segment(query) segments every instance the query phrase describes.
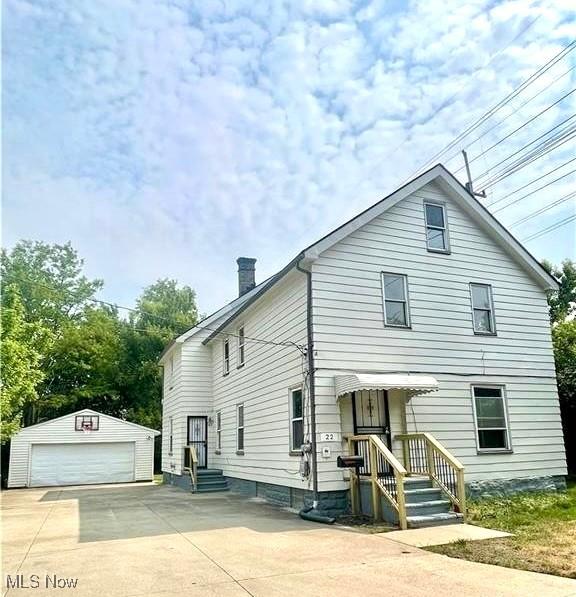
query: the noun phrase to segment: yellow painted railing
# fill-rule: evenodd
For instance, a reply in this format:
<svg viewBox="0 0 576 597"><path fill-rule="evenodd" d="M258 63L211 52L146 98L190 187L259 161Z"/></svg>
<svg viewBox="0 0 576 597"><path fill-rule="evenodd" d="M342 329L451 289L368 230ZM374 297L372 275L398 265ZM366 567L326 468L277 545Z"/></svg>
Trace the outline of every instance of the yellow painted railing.
<svg viewBox="0 0 576 597"><path fill-rule="evenodd" d="M197 481L198 459L195 447L193 445L189 445L184 447L184 469L190 474L192 487L192 492L196 492L197 488Z"/></svg>
<svg viewBox="0 0 576 597"><path fill-rule="evenodd" d="M364 466L356 470L350 469L350 483L352 510L354 514L359 514L361 510L360 503L360 475L369 475L372 488L372 509L375 520L382 520L381 503L381 494L385 497L398 514L400 529L407 529L406 512L404 490L404 479L407 473L405 468L385 445L377 435L359 435L348 438L349 455L356 454L364 456Z"/></svg>
<svg viewBox="0 0 576 597"><path fill-rule="evenodd" d="M395 439L402 442L404 465L408 475L424 475L429 477L435 484L450 500L456 510L466 516L466 500L464 476L464 466L429 433L414 433L410 434L395 435Z"/></svg>

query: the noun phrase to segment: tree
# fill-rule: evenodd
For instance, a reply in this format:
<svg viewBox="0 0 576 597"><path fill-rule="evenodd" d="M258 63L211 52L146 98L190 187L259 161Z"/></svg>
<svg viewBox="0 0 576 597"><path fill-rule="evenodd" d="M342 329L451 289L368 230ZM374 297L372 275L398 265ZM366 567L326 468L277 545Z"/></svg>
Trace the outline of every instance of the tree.
<svg viewBox="0 0 576 597"><path fill-rule="evenodd" d="M560 285L559 290L549 292L548 301L551 321L554 323L562 321L572 314L576 312L576 263L570 260L564 260L559 268L546 261L541 262L544 268L559 281Z"/></svg>
<svg viewBox="0 0 576 597"><path fill-rule="evenodd" d="M576 473L576 438L573 433L576 428L576 320L561 322L553 326L552 332L557 380L562 420L569 470Z"/></svg>
<svg viewBox="0 0 576 597"><path fill-rule="evenodd" d="M40 366L42 354L38 348L46 345L50 340L50 332L39 323L27 323L24 318L25 310L17 287L12 284L3 288L1 320L2 325L1 330L1 406L2 416L0 430L1 440L3 444L19 429L25 402L33 403L37 398L37 389L44 376Z"/></svg>

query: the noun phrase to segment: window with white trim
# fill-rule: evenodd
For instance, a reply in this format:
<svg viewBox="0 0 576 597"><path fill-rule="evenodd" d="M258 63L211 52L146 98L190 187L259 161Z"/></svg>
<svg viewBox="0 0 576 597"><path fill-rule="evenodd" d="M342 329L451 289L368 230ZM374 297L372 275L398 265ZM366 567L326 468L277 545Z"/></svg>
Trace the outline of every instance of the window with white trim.
<svg viewBox="0 0 576 597"><path fill-rule="evenodd" d="M221 450L222 442L222 414L219 410L216 414L216 449L220 451Z"/></svg>
<svg viewBox="0 0 576 597"><path fill-rule="evenodd" d="M409 327L410 323L408 299L408 295L407 276L402 274L382 273L382 285L384 308L384 320L386 326L401 327Z"/></svg>
<svg viewBox="0 0 576 597"><path fill-rule="evenodd" d="M230 371L230 349L229 340L225 338L223 345L223 375L228 375Z"/></svg>
<svg viewBox="0 0 576 597"><path fill-rule="evenodd" d="M237 341L238 351L237 360L238 358L238 368L244 366L245 362L245 332L244 325L238 329Z"/></svg>
<svg viewBox="0 0 576 597"><path fill-rule="evenodd" d="M303 393L302 388L295 388L290 390L290 451L301 452L301 447L304 442L303 400Z"/></svg>
<svg viewBox="0 0 576 597"><path fill-rule="evenodd" d="M238 404L237 407L237 452L243 452L244 450L244 404Z"/></svg>
<svg viewBox="0 0 576 597"><path fill-rule="evenodd" d="M492 289L490 285L486 284L471 283L470 287L473 315L473 326L475 334L496 334L494 311L492 295Z"/></svg>
<svg viewBox="0 0 576 597"><path fill-rule="evenodd" d="M445 206L443 204L428 202L424 203L426 227L426 233L427 247L428 251L439 252L449 252L449 246L448 232Z"/></svg>
<svg viewBox="0 0 576 597"><path fill-rule="evenodd" d="M169 455L173 455L173 417L169 417Z"/></svg>
<svg viewBox="0 0 576 597"><path fill-rule="evenodd" d="M510 450L509 430L504 391L503 386L472 386L473 403L477 441L477 446L480 451L506 451Z"/></svg>

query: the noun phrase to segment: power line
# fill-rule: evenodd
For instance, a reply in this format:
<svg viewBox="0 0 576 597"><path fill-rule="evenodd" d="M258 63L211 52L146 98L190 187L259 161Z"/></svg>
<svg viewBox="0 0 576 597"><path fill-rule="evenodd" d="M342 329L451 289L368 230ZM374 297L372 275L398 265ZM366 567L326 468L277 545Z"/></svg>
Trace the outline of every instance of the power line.
<svg viewBox="0 0 576 597"><path fill-rule="evenodd" d="M547 112L575 92L576 92L576 88L574 88L556 101L512 131L499 140L484 151L473 158L468 162L471 164L482 156L490 151L528 125L536 119ZM455 174L464 169L464 165L455 171Z"/></svg>
<svg viewBox="0 0 576 597"><path fill-rule="evenodd" d="M568 54L576 48L576 40L574 40L565 47L551 59L507 95L483 115L470 125L452 141L441 150L435 154L427 161L418 168L409 178L411 178L423 169L436 160L447 151L454 147L463 139L480 126L487 120L518 95L531 84L538 79Z"/></svg>
<svg viewBox="0 0 576 597"><path fill-rule="evenodd" d="M523 242L527 242L535 239L561 227L575 220L576 220L576 214L575 214L558 222L523 239Z"/></svg>
<svg viewBox="0 0 576 597"><path fill-rule="evenodd" d="M120 305L99 299L91 298L85 300L92 302L108 306L113 308L120 309L151 317L171 323L180 327L182 324L168 318L145 311ZM242 337L247 341L271 345L289 347L294 347L300 350L304 347L292 341L288 341L278 342L271 340L246 336ZM64 289L58 289L54 287L35 281L18 277L19 276L11 276L22 282L45 288L54 292L59 292ZM218 329L200 325L202 320L197 325L191 326L187 325L184 331L177 333L180 335L192 329L204 330L218 333ZM227 332L220 332L227 336L239 338L239 335ZM74 293L67 292L70 297ZM138 328L131 328L135 330L140 331Z"/></svg>
<svg viewBox="0 0 576 597"><path fill-rule="evenodd" d="M498 208L499 209L492 210L492 213L496 213L513 205L553 184L559 181L576 172L576 169L575 169L559 177L524 195L512 201L505 205Z"/></svg>
<svg viewBox="0 0 576 597"><path fill-rule="evenodd" d="M565 195L552 203L531 213L507 226L507 228L512 228L524 223L546 212L576 196L576 191Z"/></svg>
<svg viewBox="0 0 576 597"><path fill-rule="evenodd" d="M576 161L576 156L566 162L543 174L511 192L498 199L491 202L487 204L487 207L494 205L506 199L537 182L542 179L559 170L572 162Z"/></svg>

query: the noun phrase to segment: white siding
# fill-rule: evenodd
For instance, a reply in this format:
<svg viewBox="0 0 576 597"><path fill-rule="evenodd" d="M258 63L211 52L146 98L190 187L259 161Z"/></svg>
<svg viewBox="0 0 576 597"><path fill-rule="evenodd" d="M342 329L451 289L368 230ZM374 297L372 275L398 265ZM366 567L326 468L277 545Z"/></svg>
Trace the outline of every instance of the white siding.
<svg viewBox="0 0 576 597"><path fill-rule="evenodd" d="M152 431L102 414L89 412L84 414L96 414L100 417L99 422L99 430L89 433L75 431L75 413L35 426L25 428L12 438L10 452L10 462L8 487L23 487L28 485L31 446L37 444L119 442L135 442L135 481L153 480L153 470L154 436Z"/></svg>
<svg viewBox="0 0 576 597"><path fill-rule="evenodd" d="M308 482L302 480L298 472L300 457L289 455L289 388L303 383L305 362L303 355L296 347L254 342L251 338L275 342L294 342L302 345L306 344L306 277L295 270L247 309L226 331L234 335L240 326L245 325L246 351L245 367L237 368L236 337L230 336L230 375L223 376L223 346L224 333L210 343L213 361L214 411L222 410L222 450L220 455L215 454L213 443L209 455L209 466L222 469L225 475L258 481L308 489ZM236 455L236 407L237 403L244 403L245 434L243 455ZM215 425L208 430L214 436Z"/></svg>
<svg viewBox="0 0 576 597"><path fill-rule="evenodd" d="M467 479L561 474L566 472L545 291L508 254L453 201L431 183L324 252L313 266L313 305L318 397L318 430L338 432L340 428L340 411L334 400L333 376L343 370L390 372L424 372L436 376L441 381L439 393L414 399L407 410L409 429L413 429L412 410L419 430L432 432L467 465ZM470 384L483 382L506 384L514 453L508 454L476 455ZM380 275L382 271L406 274L408 280L412 329L384 328ZM440 199L447 204L451 255L429 253L426 249L423 199ZM478 336L473 333L469 282L491 283L495 308L497 336ZM320 471L327 488L337 487L341 474L334 467Z"/></svg>

